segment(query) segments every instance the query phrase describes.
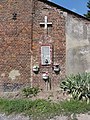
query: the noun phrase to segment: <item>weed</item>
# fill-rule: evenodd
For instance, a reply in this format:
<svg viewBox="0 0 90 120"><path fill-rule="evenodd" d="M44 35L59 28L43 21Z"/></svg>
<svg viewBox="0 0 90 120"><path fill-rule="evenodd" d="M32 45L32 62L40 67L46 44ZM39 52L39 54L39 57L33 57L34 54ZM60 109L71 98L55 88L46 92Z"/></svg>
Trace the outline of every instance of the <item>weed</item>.
<svg viewBox="0 0 90 120"><path fill-rule="evenodd" d="M25 97L29 97L36 96L40 91L41 90L37 87L31 87L33 88L29 87L27 87L22 90L23 94Z"/></svg>

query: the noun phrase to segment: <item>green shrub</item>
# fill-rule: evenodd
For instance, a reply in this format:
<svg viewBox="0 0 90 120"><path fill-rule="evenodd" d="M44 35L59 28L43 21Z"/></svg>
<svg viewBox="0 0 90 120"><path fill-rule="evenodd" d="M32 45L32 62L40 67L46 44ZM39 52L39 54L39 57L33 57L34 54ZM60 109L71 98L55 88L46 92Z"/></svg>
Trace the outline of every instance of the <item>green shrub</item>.
<svg viewBox="0 0 90 120"><path fill-rule="evenodd" d="M28 97L32 96L36 96L40 91L41 90L37 87L31 87L33 88L29 87L27 87L22 90L24 96Z"/></svg>
<svg viewBox="0 0 90 120"><path fill-rule="evenodd" d="M90 99L90 73L82 73L84 74L70 75L69 77L65 77L67 78L63 81L62 82L60 85L61 88L66 92L72 95L73 98L79 100L86 100L88 103Z"/></svg>

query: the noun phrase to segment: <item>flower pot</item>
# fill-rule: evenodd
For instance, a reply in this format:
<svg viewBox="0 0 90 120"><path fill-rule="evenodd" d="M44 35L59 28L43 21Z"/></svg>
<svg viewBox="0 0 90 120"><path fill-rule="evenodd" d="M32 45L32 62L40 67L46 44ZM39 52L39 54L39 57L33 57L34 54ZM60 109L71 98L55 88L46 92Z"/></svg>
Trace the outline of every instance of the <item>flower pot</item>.
<svg viewBox="0 0 90 120"><path fill-rule="evenodd" d="M60 71L60 66L58 65L54 65L53 69L56 74L58 74Z"/></svg>
<svg viewBox="0 0 90 120"><path fill-rule="evenodd" d="M39 71L39 66L33 66L33 71L34 73L38 73Z"/></svg>
<svg viewBox="0 0 90 120"><path fill-rule="evenodd" d="M42 76L43 80L48 80L49 79L49 75L46 73L45 72Z"/></svg>
<svg viewBox="0 0 90 120"><path fill-rule="evenodd" d="M54 67L54 72L59 72L60 70L60 68L58 68Z"/></svg>

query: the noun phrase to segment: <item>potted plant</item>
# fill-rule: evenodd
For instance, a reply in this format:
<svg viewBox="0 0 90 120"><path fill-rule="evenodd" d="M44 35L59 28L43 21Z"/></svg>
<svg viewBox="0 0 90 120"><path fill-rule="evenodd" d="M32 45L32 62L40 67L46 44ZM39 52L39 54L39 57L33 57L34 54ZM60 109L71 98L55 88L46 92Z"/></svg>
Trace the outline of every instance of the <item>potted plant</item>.
<svg viewBox="0 0 90 120"><path fill-rule="evenodd" d="M54 64L53 69L55 73L59 73L60 71L60 66L59 65L55 65Z"/></svg>
<svg viewBox="0 0 90 120"><path fill-rule="evenodd" d="M38 73L39 71L39 66L35 66L37 65L33 66L33 71L34 73Z"/></svg>
<svg viewBox="0 0 90 120"><path fill-rule="evenodd" d="M47 81L49 78L48 72L45 72L42 76L43 80Z"/></svg>

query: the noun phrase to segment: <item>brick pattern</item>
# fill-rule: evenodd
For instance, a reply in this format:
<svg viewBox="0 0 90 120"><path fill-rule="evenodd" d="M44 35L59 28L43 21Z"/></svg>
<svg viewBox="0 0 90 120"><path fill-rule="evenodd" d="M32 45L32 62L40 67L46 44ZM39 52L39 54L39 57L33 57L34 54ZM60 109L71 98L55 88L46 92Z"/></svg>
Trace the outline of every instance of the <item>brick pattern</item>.
<svg viewBox="0 0 90 120"><path fill-rule="evenodd" d="M33 4L34 8L32 13L32 9L32 2L29 0L8 0L6 1L0 1L0 85L4 86L5 91L8 91L8 85L6 84L11 84L9 88L10 88L12 92L15 85L17 89L22 83L23 85L27 84L30 85L31 83L31 76L32 78L32 85L40 86L43 89L47 89L47 85L46 84L42 79L42 75L44 72L48 72L50 78L52 89L56 88L61 78L65 77L65 65L66 53L65 28L65 17L60 15L60 10L51 6L49 6L42 2L35 0L35 4ZM40 58L41 60L40 51L41 46L46 44L52 46L52 65L48 66L44 66L40 65ZM39 22L44 22L44 17L48 15L48 21L53 22L52 26L48 27L48 33L47 35L44 29L44 28L40 26ZM9 72L13 70L19 70L20 74L21 75L17 77L13 80L9 78ZM55 73L52 68L55 63L59 64L61 68L61 72L57 75ZM39 65L40 69L38 74L33 73L31 69L34 65ZM15 20L12 19L15 12L17 15ZM32 58L32 62L31 59L31 55L33 55ZM33 21L32 18L32 14L33 12Z"/></svg>
<svg viewBox="0 0 90 120"><path fill-rule="evenodd" d="M0 9L0 83L2 84L7 83L11 83L13 88L13 84L16 83L20 84L23 83L23 84L30 83L30 57L31 59L30 47L31 39L30 41L31 31L31 2L27 0L18 0L20 1L14 0L6 0L8 1L0 2L1 6L4 8ZM13 70L19 70L20 74L21 75L14 80L10 79L9 76L10 71L12 71ZM17 13L17 19L15 20L11 19L13 18L13 13Z"/></svg>
<svg viewBox="0 0 90 120"><path fill-rule="evenodd" d="M44 84L46 84L42 79L42 75L44 72L48 72L49 73L52 89L54 89L59 85L60 79L62 79L65 75L65 68L66 50L65 32L65 20L64 16L60 16L60 10L57 9L53 7L47 5L42 2L38 2L35 7L34 22L33 35L33 54L34 52L33 61L33 65L38 64L40 66L40 70L38 75L33 74L33 80L34 84L39 85L37 86L42 86L42 88L47 88L47 85ZM40 54L40 50L39 50L42 45L51 45L52 47L52 65L50 66L42 66L40 62L41 57ZM44 17L47 16L48 16L48 21L51 22L52 22L52 26L48 27L48 35L45 31L43 26L42 28L39 24L40 22L44 22ZM52 68L53 68L54 64L59 64L60 68L61 66L61 71L58 75L56 74L55 73Z"/></svg>

